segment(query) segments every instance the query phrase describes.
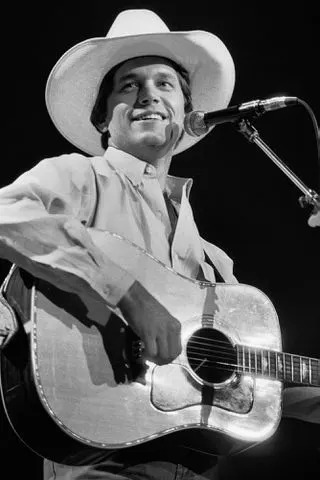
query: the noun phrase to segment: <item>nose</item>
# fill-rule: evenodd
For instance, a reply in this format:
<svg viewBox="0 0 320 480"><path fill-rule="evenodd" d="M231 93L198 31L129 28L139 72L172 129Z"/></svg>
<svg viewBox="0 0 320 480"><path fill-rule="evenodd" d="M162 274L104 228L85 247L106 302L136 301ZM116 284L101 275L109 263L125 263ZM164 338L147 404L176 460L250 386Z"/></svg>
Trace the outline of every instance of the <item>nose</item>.
<svg viewBox="0 0 320 480"><path fill-rule="evenodd" d="M140 88L137 100L138 100L138 103L144 106L149 105L155 103L159 103L160 100L158 91L154 85L147 84Z"/></svg>

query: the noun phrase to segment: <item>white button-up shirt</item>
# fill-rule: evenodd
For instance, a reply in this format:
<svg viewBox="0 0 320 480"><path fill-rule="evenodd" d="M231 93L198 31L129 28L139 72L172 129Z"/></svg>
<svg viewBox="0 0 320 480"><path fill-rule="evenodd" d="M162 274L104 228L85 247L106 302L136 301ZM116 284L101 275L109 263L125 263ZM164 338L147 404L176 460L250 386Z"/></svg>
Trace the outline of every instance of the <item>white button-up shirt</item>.
<svg viewBox="0 0 320 480"><path fill-rule="evenodd" d="M173 233L165 200L154 167L122 151L109 147L103 156L89 158L80 154L69 154L43 160L33 168L19 177L16 181L0 190L0 255L37 276L78 294L89 288L103 298L110 307L114 307L135 280L134 269L128 271L117 263L111 252L104 252L93 243L86 227L117 233L126 238L181 274L196 278L200 267L207 280L215 282L214 269L204 261L204 250L224 279L231 284L237 282L232 272L233 262L221 249L201 239L193 218L192 210L188 198L193 180L168 176L165 189L178 215L176 227Z"/></svg>
<svg viewBox="0 0 320 480"><path fill-rule="evenodd" d="M227 283L237 283L232 271L234 263L221 249L200 238L188 199L193 180L168 176L166 186L167 193L179 216L174 234L171 240L171 224L163 195L154 167L110 146L103 157L88 158L77 153L45 159L10 185L0 190L0 256L24 268L33 274L74 293L98 293L112 309L135 280L133 267L128 271L117 263L111 252L104 252L92 242L87 226L120 234L180 273L195 278L200 268L207 280L215 282L213 268L205 262L204 250ZM285 390L283 415L312 422L319 423L319 388L298 388ZM301 393L307 394L305 400Z"/></svg>

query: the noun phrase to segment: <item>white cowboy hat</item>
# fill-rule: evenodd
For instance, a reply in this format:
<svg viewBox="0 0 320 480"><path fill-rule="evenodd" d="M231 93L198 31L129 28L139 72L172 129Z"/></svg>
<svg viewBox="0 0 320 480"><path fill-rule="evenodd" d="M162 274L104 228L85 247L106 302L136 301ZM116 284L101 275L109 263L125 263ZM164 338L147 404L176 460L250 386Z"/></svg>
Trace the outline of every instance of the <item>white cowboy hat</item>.
<svg viewBox="0 0 320 480"><path fill-rule="evenodd" d="M140 9L123 11L116 18L105 38L101 37L88 39L74 46L61 57L51 71L46 85L46 103L50 116L56 127L65 138L81 150L92 155L102 155L103 151L100 140L101 136L89 120L100 84L106 73L114 66L131 58L150 55L168 58L183 66L190 74L193 108L197 110L212 111L224 108L228 105L234 88L235 73L234 64L230 54L223 42L213 34L203 31L171 32L159 16L149 10ZM179 153L195 144L203 137L191 137L186 133L174 153Z"/></svg>

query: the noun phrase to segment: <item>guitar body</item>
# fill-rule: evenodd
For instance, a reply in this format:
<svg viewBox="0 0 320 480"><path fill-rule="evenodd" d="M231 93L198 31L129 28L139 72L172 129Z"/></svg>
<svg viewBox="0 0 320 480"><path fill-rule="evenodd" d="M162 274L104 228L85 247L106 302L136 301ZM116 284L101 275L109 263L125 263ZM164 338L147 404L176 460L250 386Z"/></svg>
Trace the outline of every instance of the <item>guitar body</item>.
<svg viewBox="0 0 320 480"><path fill-rule="evenodd" d="M278 319L272 303L259 289L243 284L215 284L195 281L181 276L129 242L112 234L105 237L109 246L115 248L121 258L138 256L140 266L138 279L182 324L181 334L183 349L181 355L168 365L158 366L150 362L144 362L139 353L141 344L117 311L112 313L101 303L62 291L43 281L37 281L29 286L30 298L30 318L21 319L21 328L6 348L2 351L1 376L3 402L10 422L21 439L38 454L62 463L72 463L72 456L77 449L104 450L133 447L166 436L188 431L195 448L199 448L199 438L205 438L205 444L200 447L212 453L234 444L240 449L267 438L275 432L281 416L282 381L237 373L235 369L220 369L223 362L214 360L216 368L208 368L210 359L225 352L236 366L238 358L233 346L240 344L281 351L281 339Z"/></svg>

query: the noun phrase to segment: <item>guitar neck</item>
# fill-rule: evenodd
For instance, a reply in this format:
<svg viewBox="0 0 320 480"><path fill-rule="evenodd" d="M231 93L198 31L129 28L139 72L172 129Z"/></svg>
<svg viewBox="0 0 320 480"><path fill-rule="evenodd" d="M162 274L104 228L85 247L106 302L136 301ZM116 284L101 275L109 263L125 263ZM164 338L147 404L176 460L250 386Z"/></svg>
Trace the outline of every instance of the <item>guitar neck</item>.
<svg viewBox="0 0 320 480"><path fill-rule="evenodd" d="M240 345L237 345L237 372L254 374L260 376L279 380L285 382L313 386L320 386L320 360L318 359L281 352Z"/></svg>

